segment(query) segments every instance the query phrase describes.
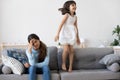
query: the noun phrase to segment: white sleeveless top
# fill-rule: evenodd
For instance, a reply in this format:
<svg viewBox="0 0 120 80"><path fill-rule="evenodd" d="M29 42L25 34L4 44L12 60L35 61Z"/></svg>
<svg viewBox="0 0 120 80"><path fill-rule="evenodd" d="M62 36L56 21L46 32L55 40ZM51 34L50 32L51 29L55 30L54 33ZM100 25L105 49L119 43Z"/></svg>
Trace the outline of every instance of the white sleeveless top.
<svg viewBox="0 0 120 80"><path fill-rule="evenodd" d="M71 16L71 15L67 13L68 17L62 28L60 32L59 39L59 43L62 45L69 44L70 45L74 45L76 41L76 28L74 24L76 20L77 17L74 15L75 16Z"/></svg>

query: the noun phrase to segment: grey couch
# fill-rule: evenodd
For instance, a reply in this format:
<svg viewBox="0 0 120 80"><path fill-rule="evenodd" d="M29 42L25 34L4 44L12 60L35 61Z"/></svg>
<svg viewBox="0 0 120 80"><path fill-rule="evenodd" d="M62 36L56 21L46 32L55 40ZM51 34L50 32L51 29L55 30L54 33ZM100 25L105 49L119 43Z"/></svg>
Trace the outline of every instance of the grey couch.
<svg viewBox="0 0 120 80"><path fill-rule="evenodd" d="M62 71L61 69L61 65L62 61L61 57L63 49L62 48L58 48L54 46L50 46L52 47L48 47L50 51L50 62L49 66L51 71L51 80L120 80L120 72L118 71L119 72L114 72L107 69L105 65L99 63L100 59L106 55L109 54L113 54L113 52L114 52L112 48L80 48L82 49L75 48L75 53L73 67L73 71L69 73L69 72ZM16 75L18 74L4 74L0 71L1 72L0 76L0 80L28 80L28 74ZM42 80L42 75L40 74L38 74L38 80ZM68 65L69 61L66 62L68 68ZM2 67L1 68L2 70Z"/></svg>

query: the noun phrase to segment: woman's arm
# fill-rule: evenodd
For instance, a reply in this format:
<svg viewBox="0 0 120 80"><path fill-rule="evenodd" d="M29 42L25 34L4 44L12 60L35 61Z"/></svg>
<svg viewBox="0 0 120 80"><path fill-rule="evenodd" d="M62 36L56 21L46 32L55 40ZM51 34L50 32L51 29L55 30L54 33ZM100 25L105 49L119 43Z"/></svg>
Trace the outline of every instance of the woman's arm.
<svg viewBox="0 0 120 80"><path fill-rule="evenodd" d="M32 54L32 51L30 54L29 49L26 50L26 54L28 58L28 60L30 65L34 65L35 64L35 60Z"/></svg>
<svg viewBox="0 0 120 80"><path fill-rule="evenodd" d="M49 51L47 48L47 55L44 60L43 62L37 63L35 65L40 68L46 65L48 66L49 64L49 56L50 58L49 54L50 56Z"/></svg>
<svg viewBox="0 0 120 80"><path fill-rule="evenodd" d="M26 56L27 54L28 60L29 60L33 58L32 53L31 54L27 48L26 52Z"/></svg>
<svg viewBox="0 0 120 80"><path fill-rule="evenodd" d="M68 13L66 13L63 17L63 18L60 25L59 26L57 33L57 35L55 36L55 40L56 42L59 38L59 34L62 28L68 17Z"/></svg>
<svg viewBox="0 0 120 80"><path fill-rule="evenodd" d="M28 47L26 51L26 56L27 54L28 60L30 65L34 65L35 64L35 60L32 53L33 43L35 39L31 39L29 45L28 43ZM25 65L27 65L26 63Z"/></svg>

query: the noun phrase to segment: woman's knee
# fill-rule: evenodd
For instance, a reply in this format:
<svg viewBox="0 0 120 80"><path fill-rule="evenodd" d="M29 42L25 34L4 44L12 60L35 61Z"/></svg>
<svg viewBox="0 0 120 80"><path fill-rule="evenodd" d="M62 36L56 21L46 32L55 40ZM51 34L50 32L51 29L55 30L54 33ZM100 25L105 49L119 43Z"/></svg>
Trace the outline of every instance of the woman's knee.
<svg viewBox="0 0 120 80"><path fill-rule="evenodd" d="M46 65L42 67L44 73L45 72L49 72L49 67Z"/></svg>
<svg viewBox="0 0 120 80"><path fill-rule="evenodd" d="M33 65L29 67L29 72L33 72L36 71L36 67Z"/></svg>

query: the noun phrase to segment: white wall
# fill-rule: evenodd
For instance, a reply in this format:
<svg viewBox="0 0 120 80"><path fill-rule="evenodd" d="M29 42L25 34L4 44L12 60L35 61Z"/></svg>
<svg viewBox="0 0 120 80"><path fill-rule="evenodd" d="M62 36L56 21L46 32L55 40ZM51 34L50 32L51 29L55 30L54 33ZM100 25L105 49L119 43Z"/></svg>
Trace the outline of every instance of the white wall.
<svg viewBox="0 0 120 80"><path fill-rule="evenodd" d="M45 42L48 46L56 45L55 41L54 43L54 38L61 20L62 19L61 14L58 10L59 7L62 7L65 0L53 0L55 1L47 0L4 0L0 0L0 43L4 43L2 42L9 43L27 43L27 36L31 33L35 33L40 36L41 40ZM79 33L80 37L81 37L85 38L86 42L86 45L89 47L98 47L102 42L107 41L107 45L113 40L112 33L113 28L118 24L119 26L120 24L120 4L119 6L120 0L75 0L77 4L77 9L78 23Z"/></svg>

